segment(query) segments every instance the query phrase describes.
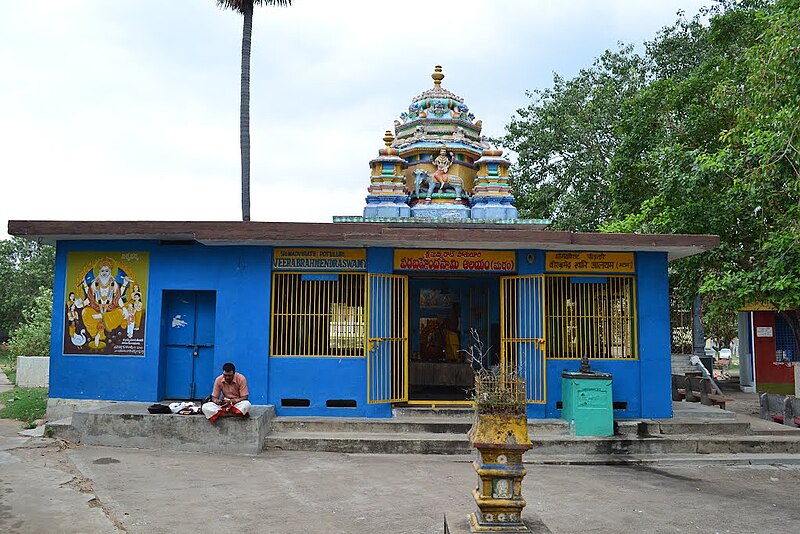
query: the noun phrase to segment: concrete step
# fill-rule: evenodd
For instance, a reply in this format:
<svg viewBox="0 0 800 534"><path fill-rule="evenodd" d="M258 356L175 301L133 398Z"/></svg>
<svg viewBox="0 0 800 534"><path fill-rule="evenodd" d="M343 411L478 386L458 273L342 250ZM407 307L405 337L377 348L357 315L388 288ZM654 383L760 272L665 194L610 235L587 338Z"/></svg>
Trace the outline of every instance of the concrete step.
<svg viewBox="0 0 800 534"><path fill-rule="evenodd" d="M627 456L641 454L710 454L714 453L731 454L745 453L792 454L800 453L800 437L788 436L721 436L687 435L631 436L592 437L545 435L531 435L533 449L525 456L598 455ZM267 435L264 441L264 450L285 450L351 453L430 454L464 454L470 451L467 435L432 433L411 433L395 434L383 432L374 433L352 432L312 432L289 431Z"/></svg>
<svg viewBox="0 0 800 534"><path fill-rule="evenodd" d="M318 417L277 417L271 421L271 429L276 432L294 431L303 432L313 432L390 433L402 434L415 433L448 434L466 434L471 425L471 420L450 418L442 419L436 419L431 417L394 419L342 418Z"/></svg>
<svg viewBox="0 0 800 534"><path fill-rule="evenodd" d="M414 417L407 416L388 419L313 417L278 417L272 420L271 429L275 432L295 431L306 432L325 432L406 433L465 434L469 429L473 420L459 417ZM751 435L749 423L726 419L714 420L686 419L688 420L617 420L618 433L625 435L691 434L706 435ZM531 419L528 423L529 435L568 435L568 423L560 419Z"/></svg>
<svg viewBox="0 0 800 534"><path fill-rule="evenodd" d="M472 424L472 418L442 416L438 417L426 416L417 417L406 416L389 419L313 417L276 417L271 422L271 429L276 432L294 431L307 432L338 432L391 433L406 434L410 433L453 434L466 434ZM529 420L529 434L565 434L569 431L567 422L559 419L543 419L539 420Z"/></svg>
<svg viewBox="0 0 800 534"><path fill-rule="evenodd" d="M466 435L433 433L411 433L395 434L382 432L376 433L350 432L305 432L294 431L268 435L264 441L264 450L317 451L347 453L357 453L416 454L467 454L471 451Z"/></svg>
<svg viewBox="0 0 800 534"><path fill-rule="evenodd" d="M267 434L275 411L272 405L254 405L247 418L221 418L212 424L201 415L151 414L147 411L148 403L138 403L130 402L111 405L85 411L74 411L71 418L47 423L44 433L87 445L218 453L239 454L258 454L262 449L264 438Z"/></svg>
<svg viewBox="0 0 800 534"><path fill-rule="evenodd" d="M706 420L710 421L731 420L736 420L736 413L729 411L720 409L719 407L702 405L700 402L683 402L673 402L673 419L677 419Z"/></svg>
<svg viewBox="0 0 800 534"><path fill-rule="evenodd" d="M752 434L751 427L748 422L742 421L728 420L727 419L718 421L686 420L655 420L647 421L648 434L695 435L748 435Z"/></svg>
<svg viewBox="0 0 800 534"><path fill-rule="evenodd" d="M472 406L465 406L461 405L455 406L445 406L436 407L420 406L398 406L393 409L393 413L395 417L409 417L413 418L426 417L462 417L472 419L474 412Z"/></svg>
<svg viewBox="0 0 800 534"><path fill-rule="evenodd" d="M723 420L719 421L687 420L668 420L615 420L615 434L621 436L695 435L717 435L734 436L751 435L755 434L752 429L750 423L746 421L733 421Z"/></svg>
<svg viewBox="0 0 800 534"><path fill-rule="evenodd" d="M628 436L600 437L545 437L532 439L535 448L529 454L540 455L560 455L567 454L590 455L608 455L621 456L645 454L733 454L748 453L793 454L800 452L800 438L789 438L782 436L769 437L763 436L714 436L692 435Z"/></svg>
<svg viewBox="0 0 800 534"><path fill-rule="evenodd" d="M717 453L715 454L642 454L622 456L618 455L578 455L574 454L554 455L526 456L524 461L525 465L620 465L643 466L681 466L685 467L694 466L698 467L707 466L727 467L734 466L753 466L800 465L800 455L776 453L745 453L727 454Z"/></svg>
<svg viewBox="0 0 800 534"><path fill-rule="evenodd" d="M45 435L47 436L60 438L69 441L76 442L80 441L80 432L76 430L72 423L72 417L67 417L67 418L45 422Z"/></svg>

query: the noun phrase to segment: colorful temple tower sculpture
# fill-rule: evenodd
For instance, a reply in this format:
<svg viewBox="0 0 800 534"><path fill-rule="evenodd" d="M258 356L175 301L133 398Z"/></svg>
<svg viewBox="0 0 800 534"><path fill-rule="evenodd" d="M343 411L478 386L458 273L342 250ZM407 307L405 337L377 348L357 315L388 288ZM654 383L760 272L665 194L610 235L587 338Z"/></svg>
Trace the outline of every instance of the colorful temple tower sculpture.
<svg viewBox="0 0 800 534"><path fill-rule="evenodd" d="M403 171L407 166L406 161L400 157L397 149L391 147L394 137L390 131L386 131L384 138L385 148L379 150L379 156L369 162L372 170L371 184L368 190L367 205L364 210L364 217L381 217L404 218L410 216L410 209L407 203L406 180Z"/></svg>
<svg viewBox="0 0 800 534"><path fill-rule="evenodd" d="M492 150L481 135L482 124L469 110L463 99L440 85L444 77L441 66L436 66L432 75L434 86L413 99L408 109L395 122L395 136L387 131L384 140L386 148L379 150L379 157L371 161L372 175L363 218L405 217L441 219L512 220L518 216L508 182L508 161L499 150Z"/></svg>
<svg viewBox="0 0 800 534"><path fill-rule="evenodd" d="M517 219L518 215L517 209L513 205L514 199L508 184L508 173L509 161L502 156L502 151L491 149L483 150L481 158L476 161L477 171L472 199L472 219Z"/></svg>

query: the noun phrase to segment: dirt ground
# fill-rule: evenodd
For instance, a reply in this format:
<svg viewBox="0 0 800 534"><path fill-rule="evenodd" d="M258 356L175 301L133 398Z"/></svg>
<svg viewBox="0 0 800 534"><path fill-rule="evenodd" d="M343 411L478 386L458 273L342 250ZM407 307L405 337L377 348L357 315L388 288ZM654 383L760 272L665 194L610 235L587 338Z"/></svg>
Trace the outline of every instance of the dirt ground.
<svg viewBox="0 0 800 534"><path fill-rule="evenodd" d="M726 410L745 415L753 415L757 417L760 415L759 397L757 393L748 393L740 391L738 377L734 376L731 379L718 381L720 388L727 397L735 399L726 405Z"/></svg>
<svg viewBox="0 0 800 534"><path fill-rule="evenodd" d="M451 526L464 520L475 507L470 493L477 479L469 456L371 455L272 451L255 456L233 456L72 445L61 440L20 436L21 423L0 419L0 531L14 533L193 533L199 531L227 531L287 534L311 532L337 533L432 534L442 532L445 513ZM694 532L723 533L798 532L800 512L791 497L800 493L800 465L765 465L740 467L703 465L699 464L664 467L626 466L531 465L524 484L525 516L556 533L589 532L638 533ZM759 414L758 395L739 391L737 380L721 382L724 393L735 399L727 408L753 421Z"/></svg>
<svg viewBox="0 0 800 534"><path fill-rule="evenodd" d="M357 534L364 533L442 533L444 513L450 523L464 520L474 506L470 494L477 478L468 456L370 455L273 451L255 456L224 456L194 453L67 445L56 439L18 437L19 424L0 420L0 531L16 533L138 533L226 531L290 534L313 532ZM539 518L551 532L655 532L796 532L800 521L800 511L789 497L800 492L800 468L793 466L714 467L687 465L679 467L574 466L530 466L524 485L527 518Z"/></svg>

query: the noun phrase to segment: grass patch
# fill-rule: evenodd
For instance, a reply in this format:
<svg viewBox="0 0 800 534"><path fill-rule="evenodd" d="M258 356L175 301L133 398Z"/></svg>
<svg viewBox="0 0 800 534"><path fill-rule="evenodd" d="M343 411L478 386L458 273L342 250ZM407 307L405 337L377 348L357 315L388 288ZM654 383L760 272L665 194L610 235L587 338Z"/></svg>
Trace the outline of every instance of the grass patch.
<svg viewBox="0 0 800 534"><path fill-rule="evenodd" d="M14 388L13 390L0 394L0 404L5 405L0 411L0 418L7 419L13 419L23 421L30 427L38 419L44 418L48 394L48 388Z"/></svg>

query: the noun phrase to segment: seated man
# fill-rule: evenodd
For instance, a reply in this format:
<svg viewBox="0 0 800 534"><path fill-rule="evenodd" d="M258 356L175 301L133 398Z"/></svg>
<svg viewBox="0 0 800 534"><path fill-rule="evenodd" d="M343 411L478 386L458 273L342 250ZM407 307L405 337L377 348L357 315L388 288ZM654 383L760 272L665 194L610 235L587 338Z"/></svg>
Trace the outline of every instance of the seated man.
<svg viewBox="0 0 800 534"><path fill-rule="evenodd" d="M234 364L229 362L223 365L223 373L215 379L212 392L211 401L202 405L202 410L207 419L213 422L220 416L236 415L245 416L252 405L248 400L249 392L246 378L241 373L236 373Z"/></svg>

